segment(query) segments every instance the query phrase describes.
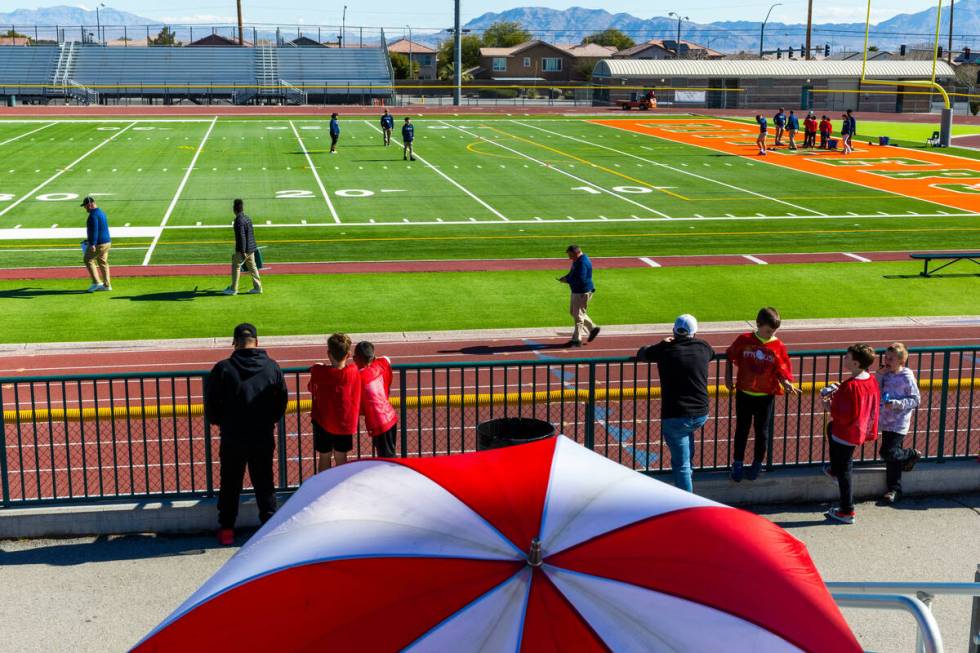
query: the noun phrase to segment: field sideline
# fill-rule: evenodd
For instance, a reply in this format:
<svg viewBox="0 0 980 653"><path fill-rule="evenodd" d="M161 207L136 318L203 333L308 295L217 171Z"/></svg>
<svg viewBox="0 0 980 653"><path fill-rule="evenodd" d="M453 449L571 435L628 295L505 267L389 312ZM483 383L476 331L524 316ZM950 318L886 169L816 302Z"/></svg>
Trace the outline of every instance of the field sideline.
<svg viewBox="0 0 980 653"><path fill-rule="evenodd" d="M243 196L269 260L288 261L526 257L551 256L571 239L605 256L662 255L690 253L875 250L974 247L980 242L979 200L972 202L979 174L974 160L945 155L942 165L928 159L926 172L901 162L887 174L938 175L931 181L959 187L968 200L955 206L931 190L909 198L873 186L853 183L799 169L782 169L741 154L619 129L611 121L573 118L425 118L417 120L417 163L402 162L399 142L383 149L374 119L344 119L339 155L328 156L326 126L322 119L213 118L0 121L0 267L77 265L79 232L85 216L76 203L83 194L95 194L109 215L114 235L113 263L125 264L213 263L226 261L231 197ZM926 158L919 152L860 145L850 162ZM699 118L657 116L655 121L693 133L705 128ZM731 120L734 143L742 125Z"/></svg>

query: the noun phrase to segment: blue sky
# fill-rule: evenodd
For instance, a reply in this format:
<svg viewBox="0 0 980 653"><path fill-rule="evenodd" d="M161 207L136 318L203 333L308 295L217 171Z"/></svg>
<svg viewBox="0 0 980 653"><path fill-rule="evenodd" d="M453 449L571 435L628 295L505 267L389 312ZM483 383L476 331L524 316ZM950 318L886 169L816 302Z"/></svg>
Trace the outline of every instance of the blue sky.
<svg viewBox="0 0 980 653"><path fill-rule="evenodd" d="M320 0L243 0L246 21L291 24L339 24L344 3L348 5L347 22L354 25L387 26L440 27L452 23L452 0L417 0L413 3L402 0L339 0L328 2ZM679 11L695 22L710 22L716 20L745 20L762 21L771 0L747 0L740 2L729 0L598 0L571 2L567 0L463 0L463 17L465 21L488 11L500 11L517 6L541 6L559 9L574 6L605 9L611 12L627 12L642 18L665 15L670 11ZM235 14L235 0L169 0L162 2L119 0L105 3L110 7L169 22L229 22ZM815 22L864 21L865 3L859 0L815 0ZM918 12L936 4L935 0L872 0L872 20L878 21L900 13ZM807 0L782 0L782 6L774 9L772 20L784 22L805 22ZM8 6L31 9L56 4L52 1L8 0ZM68 3L91 9L97 3L90 2Z"/></svg>

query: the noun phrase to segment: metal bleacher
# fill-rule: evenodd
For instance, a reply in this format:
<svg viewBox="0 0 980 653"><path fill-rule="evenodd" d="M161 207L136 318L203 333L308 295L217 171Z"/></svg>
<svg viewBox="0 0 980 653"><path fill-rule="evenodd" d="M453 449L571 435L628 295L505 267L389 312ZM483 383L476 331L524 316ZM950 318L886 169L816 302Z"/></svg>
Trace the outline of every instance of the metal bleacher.
<svg viewBox="0 0 980 653"><path fill-rule="evenodd" d="M0 46L0 96L15 96L23 98L42 98L48 95L46 86L52 84L54 72L61 50L58 46L36 47L24 47Z"/></svg>
<svg viewBox="0 0 980 653"><path fill-rule="evenodd" d="M105 47L67 42L59 46L37 47L0 46L0 96L17 95L23 101L47 102L58 98L88 103L140 99L147 101L161 99L166 103L186 100L197 103L228 102L239 104L269 102L300 104L308 102L362 102L391 97L392 78L384 48L306 48L261 46L254 48L222 47Z"/></svg>

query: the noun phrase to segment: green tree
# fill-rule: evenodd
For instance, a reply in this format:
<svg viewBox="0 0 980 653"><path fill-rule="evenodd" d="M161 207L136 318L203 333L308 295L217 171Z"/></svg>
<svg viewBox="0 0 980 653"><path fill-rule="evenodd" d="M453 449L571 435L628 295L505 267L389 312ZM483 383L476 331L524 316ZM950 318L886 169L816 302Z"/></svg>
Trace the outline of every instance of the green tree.
<svg viewBox="0 0 980 653"><path fill-rule="evenodd" d="M176 38L175 34L168 26L164 26L156 36L149 39L149 45L166 46L180 46L181 44Z"/></svg>
<svg viewBox="0 0 980 653"><path fill-rule="evenodd" d="M400 53L390 53L390 57L395 79L413 79L417 78L420 66L417 60L410 61L407 55Z"/></svg>
<svg viewBox="0 0 980 653"><path fill-rule="evenodd" d="M454 40L450 38L439 44L437 55L438 75L440 79L449 79L453 78L454 60ZM480 65L480 49L482 45L481 39L474 35L463 35L461 40L462 64L464 70Z"/></svg>
<svg viewBox="0 0 980 653"><path fill-rule="evenodd" d="M523 28L518 22L510 21L500 21L493 24L484 31L483 38L483 45L486 47L511 47L532 40L533 37L531 33Z"/></svg>
<svg viewBox="0 0 980 653"><path fill-rule="evenodd" d="M636 46L635 42L628 36L619 30L612 28L586 36L582 41L583 45L594 43L599 45L615 47L618 50L622 50Z"/></svg>
<svg viewBox="0 0 980 653"><path fill-rule="evenodd" d="M10 29L5 33L0 36L7 38L28 38L25 34L17 33L14 29Z"/></svg>

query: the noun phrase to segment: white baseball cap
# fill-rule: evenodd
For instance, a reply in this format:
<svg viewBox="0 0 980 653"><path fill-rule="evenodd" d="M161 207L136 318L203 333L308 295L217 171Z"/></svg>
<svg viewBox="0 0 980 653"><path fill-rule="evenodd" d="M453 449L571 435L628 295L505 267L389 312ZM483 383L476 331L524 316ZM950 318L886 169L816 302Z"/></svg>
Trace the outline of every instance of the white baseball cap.
<svg viewBox="0 0 980 653"><path fill-rule="evenodd" d="M674 335L693 336L698 331L698 323L695 317L689 314L684 314L676 318L673 328Z"/></svg>

